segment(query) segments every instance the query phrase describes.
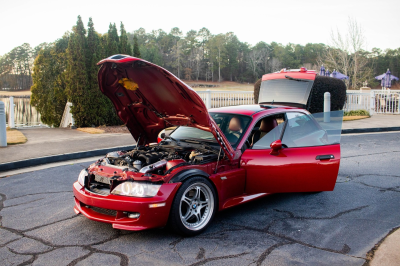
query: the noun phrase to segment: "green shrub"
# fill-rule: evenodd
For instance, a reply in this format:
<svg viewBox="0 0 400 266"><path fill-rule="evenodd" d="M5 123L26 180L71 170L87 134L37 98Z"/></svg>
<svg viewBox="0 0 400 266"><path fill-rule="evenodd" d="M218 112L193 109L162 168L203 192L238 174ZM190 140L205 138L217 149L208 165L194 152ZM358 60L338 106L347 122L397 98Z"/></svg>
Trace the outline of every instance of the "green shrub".
<svg viewBox="0 0 400 266"><path fill-rule="evenodd" d="M308 106L307 110L311 113L316 113L323 112L324 100L324 92L330 92L331 96L331 111L342 110L344 105L346 101L346 88L345 83L341 80L335 78L322 76L317 76L312 87L308 102Z"/></svg>
<svg viewBox="0 0 400 266"><path fill-rule="evenodd" d="M370 113L366 110L354 110L350 111L346 111L344 112L344 116L366 116L370 117Z"/></svg>

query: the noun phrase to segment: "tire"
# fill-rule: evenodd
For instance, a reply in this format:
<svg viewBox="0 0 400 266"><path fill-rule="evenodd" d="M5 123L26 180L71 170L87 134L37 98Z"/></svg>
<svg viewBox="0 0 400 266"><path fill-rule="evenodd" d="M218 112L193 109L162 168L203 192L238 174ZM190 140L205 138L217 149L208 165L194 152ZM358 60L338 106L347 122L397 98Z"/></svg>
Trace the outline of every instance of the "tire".
<svg viewBox="0 0 400 266"><path fill-rule="evenodd" d="M211 182L206 178L197 176L185 180L176 194L172 204L168 224L171 229L178 234L186 236L194 236L200 234L207 228L214 218L217 208L217 194Z"/></svg>

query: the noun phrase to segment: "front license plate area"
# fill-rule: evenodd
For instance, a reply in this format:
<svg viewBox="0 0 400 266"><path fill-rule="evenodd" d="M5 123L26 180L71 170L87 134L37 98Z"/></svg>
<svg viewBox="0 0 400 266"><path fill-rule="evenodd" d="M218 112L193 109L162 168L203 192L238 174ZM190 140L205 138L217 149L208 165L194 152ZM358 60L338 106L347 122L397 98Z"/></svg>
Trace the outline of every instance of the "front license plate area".
<svg viewBox="0 0 400 266"><path fill-rule="evenodd" d="M95 176L94 180L97 182L105 184L110 185L110 179L108 177L96 175Z"/></svg>

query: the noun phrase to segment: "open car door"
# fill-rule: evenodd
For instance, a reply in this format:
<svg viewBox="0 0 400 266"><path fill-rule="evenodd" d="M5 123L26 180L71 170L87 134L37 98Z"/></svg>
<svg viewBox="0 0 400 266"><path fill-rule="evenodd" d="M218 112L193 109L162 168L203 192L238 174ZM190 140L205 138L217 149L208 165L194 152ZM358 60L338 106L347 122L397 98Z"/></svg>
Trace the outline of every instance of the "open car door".
<svg viewBox="0 0 400 266"><path fill-rule="evenodd" d="M246 170L246 194L265 193L296 192L329 191L334 189L339 169L340 161L340 140L343 115L343 111L338 111L327 113L320 113L311 115L304 111L288 111L285 115L285 121L276 127L256 142L251 149L247 149L243 154L241 160L241 167Z"/></svg>

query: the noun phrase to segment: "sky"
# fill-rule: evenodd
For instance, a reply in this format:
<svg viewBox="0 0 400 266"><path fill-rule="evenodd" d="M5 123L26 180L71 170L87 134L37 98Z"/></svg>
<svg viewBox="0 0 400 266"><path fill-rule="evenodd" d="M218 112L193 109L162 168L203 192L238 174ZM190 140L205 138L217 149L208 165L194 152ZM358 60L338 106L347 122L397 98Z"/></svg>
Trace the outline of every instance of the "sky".
<svg viewBox="0 0 400 266"><path fill-rule="evenodd" d="M242 42L246 42L253 45L260 41L269 43L273 41L284 44L291 43L304 45L308 43L321 43L330 44L330 35L332 30L346 34L348 18L352 17L362 26L365 38L367 42L365 49L370 50L375 47L384 50L388 48L395 49L400 47L400 0L394 0L358 0L312 1L302 0L279 0L275 1L265 0L258 1L254 0L231 0L171 1L147 0L143 1L131 0L106 1L102 0L70 0L66 1L42 0L0 0L0 55L7 53L13 48L24 43L29 43L33 47L44 42L52 42L71 29L80 14L86 26L89 18L93 18L95 29L101 33L107 32L109 23L116 23L119 29L120 20L124 23L126 30L130 32L141 27L148 31L162 29L168 33L173 27L178 27L185 33L191 29L198 30L204 27L208 28L212 34L234 32Z"/></svg>

